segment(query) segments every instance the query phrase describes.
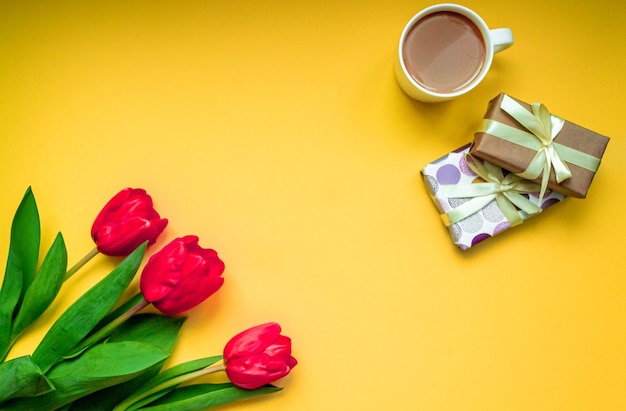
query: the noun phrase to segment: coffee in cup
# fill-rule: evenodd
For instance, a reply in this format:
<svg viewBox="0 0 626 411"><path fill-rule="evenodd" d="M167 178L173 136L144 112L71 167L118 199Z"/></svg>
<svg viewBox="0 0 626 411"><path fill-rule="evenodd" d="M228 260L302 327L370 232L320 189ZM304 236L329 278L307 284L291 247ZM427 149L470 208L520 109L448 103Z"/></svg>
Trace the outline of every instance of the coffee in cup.
<svg viewBox="0 0 626 411"><path fill-rule="evenodd" d="M401 87L410 97L427 102L435 102L448 100L468 92L479 84L489 70L494 53L512 46L513 40L511 29L500 29L490 30L482 19L474 12L462 6L451 4L439 4L425 9L416 15L406 26L401 36L396 61L396 76Z"/></svg>

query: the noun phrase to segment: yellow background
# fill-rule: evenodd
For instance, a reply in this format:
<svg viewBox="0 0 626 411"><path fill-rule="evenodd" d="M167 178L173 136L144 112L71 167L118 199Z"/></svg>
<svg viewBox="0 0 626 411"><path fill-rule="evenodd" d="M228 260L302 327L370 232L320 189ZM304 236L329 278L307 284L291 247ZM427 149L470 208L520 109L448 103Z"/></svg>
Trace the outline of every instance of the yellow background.
<svg viewBox="0 0 626 411"><path fill-rule="evenodd" d="M430 105L414 102L399 89L393 75L393 58L404 23L430 2L373 0L211 1L0 1L0 187L0 266L5 267L11 218L27 186L33 188L41 213L44 250L59 230L65 235L71 264L93 248L89 232L94 217L106 201L123 187L144 187L153 197L158 211L171 222L152 253L177 235L198 234L202 246L216 249L227 264L224 288L190 313L170 364L220 353L225 342L238 331L261 322L278 321L292 338L299 365L280 384L283 392L223 409L273 410L534 410L626 410L626 274L625 233L626 125L624 111L626 88L626 6L620 1L469 0L463 3L482 15L491 27L511 27L516 44L497 56L484 82L469 94L452 102ZM422 184L418 171L427 163L470 141L490 99L502 91L528 102L541 101L557 115L612 138L587 200L569 199L525 223L464 253L453 246ZM62 288L62 295L10 355L29 354L52 322L74 299L108 272L116 261L100 255Z"/></svg>

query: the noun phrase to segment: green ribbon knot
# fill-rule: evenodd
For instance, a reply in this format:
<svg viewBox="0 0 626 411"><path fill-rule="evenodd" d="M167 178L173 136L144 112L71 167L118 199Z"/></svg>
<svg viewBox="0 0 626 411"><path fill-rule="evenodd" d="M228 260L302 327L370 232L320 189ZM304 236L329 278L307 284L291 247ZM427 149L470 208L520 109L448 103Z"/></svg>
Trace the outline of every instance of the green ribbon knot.
<svg viewBox="0 0 626 411"><path fill-rule="evenodd" d="M526 179L533 180L541 176L541 184L539 192L539 200L543 199L548 185L551 169L555 170L555 179L559 183L573 176L566 162L579 166L594 172L599 168L600 159L593 156L555 142L554 140L561 131L565 123L563 119L551 114L542 103L533 103L530 111L509 96L504 95L500 107L528 131L510 126L494 120L484 119L479 132L484 132L513 143L537 151L526 170L517 174Z"/></svg>
<svg viewBox="0 0 626 411"><path fill-rule="evenodd" d="M512 226L522 223L524 219L518 211L518 207L529 215L540 213L542 209L523 195L539 191L539 184L526 180L512 173L504 176L502 169L486 161L482 164L466 154L466 162L471 170L485 182L457 185L453 184L441 186L445 195L449 198L471 198L460 206L441 215L444 225L449 226L462 220L476 213L495 200L497 205Z"/></svg>

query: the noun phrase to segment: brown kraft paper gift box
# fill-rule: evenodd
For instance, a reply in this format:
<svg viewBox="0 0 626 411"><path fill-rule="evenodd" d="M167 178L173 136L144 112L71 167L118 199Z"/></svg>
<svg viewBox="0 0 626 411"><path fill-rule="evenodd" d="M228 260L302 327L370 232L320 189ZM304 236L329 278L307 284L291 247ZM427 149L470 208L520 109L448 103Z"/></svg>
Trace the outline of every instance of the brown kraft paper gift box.
<svg viewBox="0 0 626 411"><path fill-rule="evenodd" d="M506 140L483 131L478 131L475 135L470 154L495 164L502 168L514 173L522 173L529 165L537 151ZM562 129L554 139L554 142L573 149L590 155L600 160L604 154L609 138L565 120ZM556 191L569 196L580 198L585 198L591 183L595 175L595 172L565 161L570 171L572 176L559 183L556 180L554 169L551 169L548 187ZM500 107L504 98L509 97L531 112L531 105L501 93L489 103L484 119L493 120L518 129L527 129ZM543 177L540 176L533 181L540 182Z"/></svg>

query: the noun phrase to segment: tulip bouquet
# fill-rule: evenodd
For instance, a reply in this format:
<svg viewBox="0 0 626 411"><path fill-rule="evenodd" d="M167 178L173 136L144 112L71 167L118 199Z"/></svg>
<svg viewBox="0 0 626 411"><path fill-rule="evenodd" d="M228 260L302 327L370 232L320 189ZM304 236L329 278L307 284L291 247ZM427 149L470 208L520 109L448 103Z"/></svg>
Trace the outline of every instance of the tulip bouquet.
<svg viewBox="0 0 626 411"><path fill-rule="evenodd" d="M0 293L0 410L116 410L202 410L232 402L279 391L273 382L287 375L297 363L291 352L291 339L281 334L281 327L275 322L258 325L241 332L226 343L222 353L165 368L185 320L182 314L201 303L220 289L223 283L224 264L215 250L200 247L198 236L190 235L174 239L150 257L144 266L139 282L139 292L126 300L122 297L141 266L147 247L152 246L168 224L154 209L151 197L142 189L124 189L110 200L96 217L90 232L96 247L68 270L66 245L60 232L40 263L40 220L34 196L29 187L13 218L6 269ZM7 360L14 344L54 301L65 282L97 254L122 258L118 265L104 278L81 296L54 322L32 354ZM229 382L219 383L203 382L202 376L222 372ZM159 312L141 312L150 304Z"/></svg>

